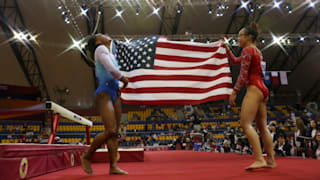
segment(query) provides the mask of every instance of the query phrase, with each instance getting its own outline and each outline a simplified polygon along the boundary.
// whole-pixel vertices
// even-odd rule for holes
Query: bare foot
[[[115,175],[126,175],[129,173],[123,170],[120,170],[122,169],[115,167],[117,168],[110,168],[109,174],[112,175],[112,174]]]
[[[93,173],[93,171],[91,167],[91,161],[87,159],[85,159],[82,155],[81,157],[81,162],[82,168],[87,174],[92,175]]]
[[[267,164],[265,160],[263,159],[264,160],[256,161],[248,167],[245,169],[249,171],[249,170],[260,169],[258,168],[263,168],[267,167]]]
[[[274,156],[268,156],[267,159],[267,167],[270,168],[276,168],[277,166],[276,162],[275,161]]]

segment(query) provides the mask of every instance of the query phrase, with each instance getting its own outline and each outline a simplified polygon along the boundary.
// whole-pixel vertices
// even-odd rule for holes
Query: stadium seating
[[[41,127],[41,122],[25,121],[0,121],[0,142],[3,143],[17,143],[21,142],[22,138],[22,136],[26,136],[26,132],[32,132],[32,134],[27,137],[32,139],[29,139],[33,142],[37,142],[38,141],[38,137],[40,133]]]
[[[184,119],[178,119],[176,108],[168,107],[166,108],[147,108],[143,110],[128,111],[128,124],[125,125],[125,134],[124,139],[127,143],[122,145],[132,145],[146,137],[146,138],[150,139],[152,135],[156,134],[156,140],[162,142],[166,143],[178,138],[181,133],[180,130],[192,132],[191,125]],[[212,107],[201,105],[199,107],[201,112],[211,115],[201,121],[201,127],[207,128],[211,127],[215,130],[212,136],[218,141],[223,141],[225,128],[228,127],[240,127],[239,119],[240,107],[233,107],[226,112],[222,112],[222,107]],[[85,133],[86,127],[84,126],[66,119],[62,118],[59,123],[57,134],[57,136],[61,138],[62,143],[84,143],[86,138]],[[9,133],[21,134],[26,126],[24,122],[9,121],[0,122],[0,143],[13,143],[20,142],[22,135],[18,135],[13,138],[8,138]],[[268,120],[274,120],[289,117],[291,112],[298,111],[294,105],[268,105]],[[89,116],[84,117],[93,121],[93,125],[91,128],[91,141],[99,133],[104,131],[104,126],[99,116]],[[27,129],[31,130],[35,133],[33,137],[35,140],[41,131],[40,127],[40,122],[27,122]],[[150,117],[162,117],[157,119],[153,119]]]

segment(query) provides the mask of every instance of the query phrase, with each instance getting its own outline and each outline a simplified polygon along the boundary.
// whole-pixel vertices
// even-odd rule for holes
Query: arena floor
[[[278,168],[272,169],[262,169],[250,172],[244,170],[244,168],[252,162],[253,157],[245,155],[200,152],[186,151],[149,151],[145,153],[145,162],[141,162],[119,163],[119,167],[129,172],[129,175],[125,176],[112,176],[108,175],[108,164],[104,163],[93,164],[94,175],[86,175],[79,166],[77,167],[56,172],[33,178],[33,180],[62,180],[66,179],[71,180],[86,180],[93,179],[97,180],[101,179],[116,180],[120,179],[123,180],[164,180],[207,180],[217,179],[239,180],[243,179],[248,180],[265,180],[283,180],[287,179],[294,180],[315,180],[320,179],[320,173],[319,169],[320,165],[320,161],[311,159],[289,158],[277,158]]]

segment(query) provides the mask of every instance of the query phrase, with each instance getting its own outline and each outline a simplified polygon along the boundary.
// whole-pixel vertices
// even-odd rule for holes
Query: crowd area
[[[148,130],[148,123],[144,124],[144,128],[140,130],[136,129],[130,130],[125,130],[124,125],[120,130],[120,140],[119,144],[122,146],[167,146],[171,149],[180,149],[228,153],[233,152],[241,154],[252,154],[249,143],[241,127],[236,115],[230,107],[220,108],[212,108],[216,111],[211,111],[209,115],[223,117],[227,117],[224,119],[214,119],[208,122],[204,118],[208,116],[200,113],[206,112],[198,106],[188,111],[189,107],[185,107],[183,112],[185,117],[181,124],[175,124],[168,128],[167,123],[161,131],[156,131]],[[287,111],[272,111],[273,107],[268,106],[268,114],[276,114],[275,117],[268,117],[268,127],[273,139],[274,149],[277,156],[298,156],[308,158],[313,158],[320,159],[320,140],[319,117],[308,110],[307,108],[298,106]],[[228,118],[236,116],[236,122],[229,119]],[[157,124],[153,120],[152,125]]]
[[[173,150],[189,150],[202,151],[247,154],[252,154],[249,143],[240,125],[239,118],[240,107],[220,106],[212,107],[209,105],[200,105],[196,106],[185,106],[181,108],[148,108],[138,111],[129,111],[127,121],[122,123],[119,130],[119,146],[124,147],[151,147],[155,149],[163,147]],[[277,156],[296,156],[320,159],[320,147],[319,114],[311,111],[306,106],[292,105],[268,105],[268,127],[271,133],[273,139],[274,149]],[[2,143],[46,143],[48,139],[48,135],[42,123],[36,122],[29,123],[23,122],[7,122],[3,121],[0,125],[0,137]],[[62,120],[59,125],[56,139],[56,143],[61,143],[86,144],[85,131],[85,127],[67,120]],[[104,128],[100,117],[86,117],[94,121],[94,125],[91,129],[91,141],[94,136],[103,131]]]

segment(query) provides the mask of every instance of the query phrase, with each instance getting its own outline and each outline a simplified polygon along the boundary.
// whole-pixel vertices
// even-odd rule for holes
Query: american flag
[[[117,43],[116,48],[116,55],[121,71],[128,77],[129,81],[127,88],[123,89],[121,97],[122,101],[127,104],[145,104],[149,105],[172,104],[199,104],[209,101],[220,100],[228,98],[232,91],[232,82],[229,65],[226,54],[226,50],[223,46],[223,40],[217,41],[210,44],[181,41],[171,41],[162,36],[151,36],[124,43]]]

